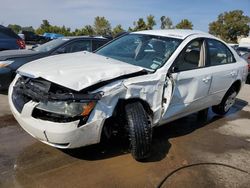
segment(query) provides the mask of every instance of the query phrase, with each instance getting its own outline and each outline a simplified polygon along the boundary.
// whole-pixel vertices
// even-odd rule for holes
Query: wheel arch
[[[235,89],[237,93],[238,94],[241,88],[241,84],[242,85],[240,80],[236,80],[231,86],[230,88],[235,88]]]
[[[149,103],[146,101],[140,98],[130,98],[128,99],[119,99],[117,104],[116,107],[121,108],[123,108],[126,104],[136,102],[140,102],[143,106],[143,107],[147,113],[148,115],[153,116],[153,112],[151,108]]]
[[[121,121],[121,114],[124,114],[125,106],[127,104],[135,102],[140,102],[148,115],[152,117],[150,118],[153,118],[153,112],[148,102],[140,98],[132,98],[126,99],[120,98],[117,102],[115,107],[111,116],[106,119],[103,125],[101,130],[100,139],[102,139],[104,135],[104,129],[111,125],[111,130],[112,128],[112,127],[117,120],[120,121]]]

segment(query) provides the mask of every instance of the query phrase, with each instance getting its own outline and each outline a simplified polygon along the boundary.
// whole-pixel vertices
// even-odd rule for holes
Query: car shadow
[[[207,117],[202,118],[198,118],[197,113],[195,113],[162,126],[155,128],[153,133],[152,150],[152,156],[142,162],[152,162],[159,161],[165,158],[169,151],[171,147],[171,143],[168,141],[172,138],[178,137],[190,134],[195,131],[201,128],[206,126],[213,125],[212,123],[224,117],[220,116],[213,113],[210,108]],[[114,157],[130,153],[128,147],[129,145],[127,141],[119,137],[114,137],[109,140],[105,142],[101,142],[100,144],[93,145],[76,149],[61,150],[73,157],[84,160],[100,160]],[[248,105],[248,102],[237,98],[235,106],[227,113],[227,116],[237,113],[239,111],[241,111],[244,106]]]

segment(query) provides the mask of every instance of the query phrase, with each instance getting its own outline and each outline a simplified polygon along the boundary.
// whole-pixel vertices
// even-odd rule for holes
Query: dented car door
[[[212,75],[207,70],[205,63],[206,56],[205,43],[203,39],[195,39],[188,44],[182,51],[175,61],[170,69],[170,73],[173,86],[173,92],[171,98],[167,99],[171,100],[168,107],[164,109],[163,115],[163,121],[170,121],[177,118],[184,116],[190,113],[201,109],[207,107],[205,106],[210,104],[207,98],[212,78]],[[164,95],[170,95],[165,93]]]

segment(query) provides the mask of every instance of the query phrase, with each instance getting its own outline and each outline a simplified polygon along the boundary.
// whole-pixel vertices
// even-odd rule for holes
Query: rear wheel
[[[127,123],[130,143],[131,151],[132,156],[137,160],[142,160],[150,156],[151,150],[152,134],[152,130],[151,121],[148,115],[144,109],[142,104],[139,102],[134,102],[132,103],[126,104],[125,108],[125,112]]]
[[[218,105],[212,107],[213,112],[219,115],[225,115],[230,109],[234,104],[236,99],[237,93],[237,92],[234,87],[231,87],[227,92],[222,100],[222,102]]]

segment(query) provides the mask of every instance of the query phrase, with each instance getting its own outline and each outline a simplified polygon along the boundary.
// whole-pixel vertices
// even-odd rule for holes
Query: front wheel
[[[223,98],[221,103],[218,105],[212,107],[213,112],[219,115],[225,115],[230,109],[234,104],[236,100],[237,92],[233,87],[229,89]]]
[[[149,157],[151,152],[152,132],[152,128],[150,119],[148,115],[140,102],[133,102],[135,103],[130,103],[125,106],[125,112],[127,123],[129,136],[131,151],[131,153],[134,159],[138,160],[142,160]]]

